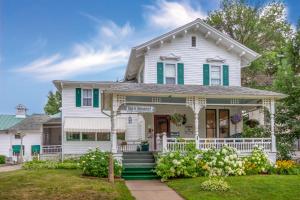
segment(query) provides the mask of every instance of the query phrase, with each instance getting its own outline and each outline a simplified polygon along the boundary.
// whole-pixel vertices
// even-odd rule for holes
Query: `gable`
[[[246,66],[259,57],[260,55],[257,53],[231,38],[227,35],[219,31],[205,23],[201,19],[197,19],[185,25],[160,36],[142,44],[132,48],[126,71],[125,76],[125,80],[130,80],[135,79],[140,65],[143,60],[144,55],[151,49],[164,44],[172,41],[179,37],[179,38],[191,33],[195,32],[201,35],[208,40],[214,41],[217,45],[227,50],[227,51],[235,53],[241,57],[241,66]]]
[[[210,39],[206,39],[202,34],[195,31],[182,36],[176,38],[161,45],[149,49],[145,55],[145,62],[147,66],[145,67],[144,80],[145,83],[157,83],[157,62],[172,63],[184,63],[184,84],[190,84],[203,85],[203,64],[223,66],[227,65],[230,66],[230,85],[240,86],[241,57],[234,52],[229,51],[219,44],[216,44],[216,42]],[[196,47],[192,47],[192,37],[196,37]]]

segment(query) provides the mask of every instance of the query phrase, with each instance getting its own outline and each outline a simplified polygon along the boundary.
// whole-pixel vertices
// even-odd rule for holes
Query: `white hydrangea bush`
[[[202,168],[207,171],[207,175],[212,176],[225,176],[234,175],[238,176],[245,175],[244,162],[238,155],[237,150],[231,147],[227,146],[224,146],[220,149],[211,149],[204,152],[203,151],[202,158],[203,164]]]

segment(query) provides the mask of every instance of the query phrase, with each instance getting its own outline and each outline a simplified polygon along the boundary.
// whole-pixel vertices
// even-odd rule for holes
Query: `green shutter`
[[[184,82],[184,64],[182,63],[178,63],[177,66],[177,80],[178,84],[182,84],[183,86]]]
[[[229,66],[227,65],[223,65],[223,86],[229,86]]]
[[[163,84],[164,82],[164,67],[162,62],[158,62],[157,65],[157,83],[159,84]]]
[[[81,107],[81,88],[76,88],[76,107]]]
[[[209,85],[210,83],[210,69],[209,64],[203,64],[203,85]]]
[[[40,154],[40,145],[33,145],[32,144],[31,149],[32,154]]]
[[[98,108],[99,106],[99,89],[93,89],[93,107],[94,107]]]

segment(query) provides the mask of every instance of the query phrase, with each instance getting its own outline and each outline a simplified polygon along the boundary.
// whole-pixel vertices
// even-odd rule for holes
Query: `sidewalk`
[[[183,198],[179,196],[176,192],[163,183],[158,180],[135,180],[131,181],[125,181],[126,184],[131,193],[136,199],[137,200],[183,200]]]
[[[22,168],[22,166],[20,165],[8,165],[10,166],[6,166],[0,167],[0,174],[2,172],[6,172],[18,170]]]

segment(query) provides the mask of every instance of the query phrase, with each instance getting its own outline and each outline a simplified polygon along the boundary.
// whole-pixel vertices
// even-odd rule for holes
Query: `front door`
[[[170,119],[169,115],[154,115],[154,133],[157,134],[157,133],[161,133],[165,132],[167,133],[167,137],[171,136],[170,135]],[[154,144],[156,147],[156,135],[155,135],[154,140]]]

